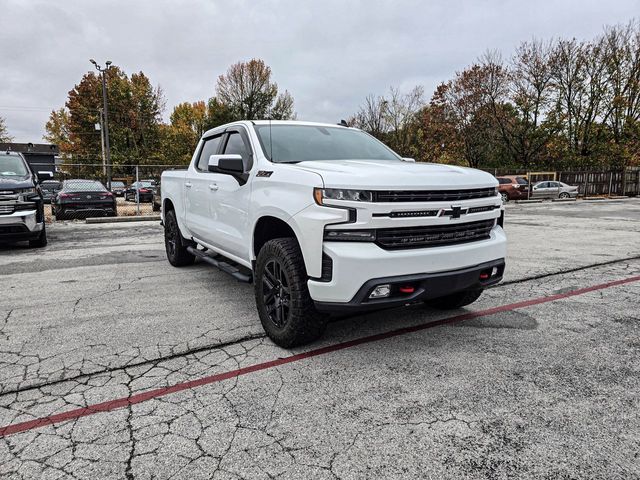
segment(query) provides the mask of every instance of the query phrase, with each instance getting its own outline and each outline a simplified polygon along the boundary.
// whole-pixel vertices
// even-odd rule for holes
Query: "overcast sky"
[[[379,1],[369,0],[195,1],[36,1],[0,0],[0,116],[4,117],[9,131],[18,142],[41,142],[49,112],[64,105],[68,92],[91,67],[88,59],[111,60],[129,73],[141,70],[163,88],[167,100],[166,119],[176,103],[206,99],[213,95],[216,78],[235,62],[256,57],[267,61],[280,88],[291,91],[299,119],[335,122],[352,114],[368,93],[383,94],[391,85],[407,90],[418,84],[423,85],[428,98],[438,83],[448,79],[488,49],[498,49],[508,57],[519,42],[533,38],[572,37],[588,40],[601,32],[604,25],[623,23],[640,16],[640,0],[504,1]]]

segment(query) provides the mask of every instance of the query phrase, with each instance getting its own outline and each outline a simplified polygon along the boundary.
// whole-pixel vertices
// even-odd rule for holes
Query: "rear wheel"
[[[171,210],[165,216],[164,222],[165,244],[167,258],[171,265],[178,267],[186,266],[193,264],[195,260],[195,256],[190,253],[187,249],[187,242],[182,236],[180,232],[175,214],[175,211]]]
[[[63,209],[61,208],[57,208],[54,213],[56,220],[64,220],[66,215],[65,214]]]
[[[268,336],[279,346],[289,348],[310,343],[321,336],[326,326],[326,317],[317,312],[307,286],[307,275],[301,251],[296,240],[292,238],[278,238],[267,242],[258,254],[254,279],[254,284],[257,308],[262,325]]]
[[[43,227],[41,232],[39,236],[35,239],[29,241],[29,246],[32,248],[41,248],[46,247],[47,243],[46,228],[45,224],[43,222]]]
[[[561,194],[560,192],[559,198],[564,199],[568,198],[571,196],[566,192],[562,192]]]
[[[445,310],[461,308],[474,302],[481,296],[483,289],[477,289],[473,290],[469,290],[457,292],[449,295],[425,301],[428,306],[438,309]]]

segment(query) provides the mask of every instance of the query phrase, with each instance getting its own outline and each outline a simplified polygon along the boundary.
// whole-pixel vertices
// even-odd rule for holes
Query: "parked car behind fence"
[[[117,216],[117,202],[114,194],[108,191],[104,185],[100,182],[92,180],[73,179],[64,181],[61,189],[55,196],[52,201],[52,210],[56,220],[93,217],[100,216]]]
[[[57,192],[59,192],[62,187],[62,182],[55,180],[45,180],[40,183],[40,187],[42,191],[43,199],[44,203],[51,203],[52,198],[54,197]]]

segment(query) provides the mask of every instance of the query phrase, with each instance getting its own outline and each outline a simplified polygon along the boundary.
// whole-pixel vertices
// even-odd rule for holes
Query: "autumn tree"
[[[163,162],[165,158],[161,151],[161,115],[164,108],[164,98],[160,88],[152,86],[148,77],[141,72],[127,76],[119,67],[111,67],[107,74],[109,113],[109,128],[112,164],[153,164]],[[102,107],[102,89],[100,77],[93,72],[88,72],[70,92],[64,108],[52,111],[45,127],[47,140],[59,144],[62,154],[72,158],[73,163],[101,163],[101,136],[95,125],[100,123]]]
[[[640,154],[640,24],[636,22],[631,22],[625,25],[616,26],[606,29],[603,40],[605,69],[607,77],[607,87],[603,120],[610,130],[612,147],[611,154],[616,165],[625,166],[639,160]]]
[[[511,164],[526,168],[544,162],[545,149],[551,137],[556,134],[560,127],[553,109],[552,95],[553,85],[551,66],[552,47],[551,43],[535,40],[528,42],[523,42],[517,49],[510,63],[506,64],[497,52],[487,52],[482,56],[480,65],[484,72],[484,93],[489,102],[494,123],[498,129],[500,145],[508,157],[507,161]]]
[[[218,76],[215,100],[229,110],[234,120],[260,119],[270,117],[276,119],[290,119],[294,117],[293,104],[293,99],[287,91],[278,95],[278,85],[271,80],[272,73],[271,68],[259,59],[253,59],[247,62],[239,62],[231,66],[225,74]]]
[[[10,142],[14,139],[13,138],[9,133],[6,126],[5,121],[3,117],[0,117],[0,142]]]
[[[422,86],[416,86],[407,93],[403,93],[397,88],[391,87],[386,96],[369,95],[349,123],[362,129],[379,139],[385,142],[398,153],[405,156],[415,156],[419,154],[417,147],[419,143],[419,114],[424,105],[424,92]]]

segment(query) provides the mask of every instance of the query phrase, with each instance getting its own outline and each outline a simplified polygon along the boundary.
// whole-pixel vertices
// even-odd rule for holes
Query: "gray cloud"
[[[167,117],[175,103],[205,99],[212,96],[216,78],[232,63],[254,57],[262,58],[272,67],[277,84],[293,94],[299,119],[333,122],[352,114],[368,93],[383,93],[392,85],[407,89],[421,83],[429,96],[439,82],[447,79],[489,49],[498,49],[508,56],[520,41],[532,38],[573,37],[589,39],[600,33],[603,25],[630,21],[640,10],[639,0],[607,2],[589,0],[518,2],[505,0],[483,1],[337,1],[307,2],[298,0],[250,1],[200,1],[180,2],[158,1],[36,1],[0,0],[1,23],[0,34],[0,112],[17,141],[40,141],[50,109],[62,107],[69,91],[90,68],[89,57],[102,62],[108,58],[129,73],[141,70],[164,89],[167,100]]]

